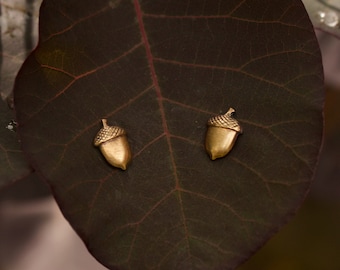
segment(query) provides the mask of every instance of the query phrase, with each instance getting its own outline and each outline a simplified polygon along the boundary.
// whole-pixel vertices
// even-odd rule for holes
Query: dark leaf
[[[301,2],[296,0],[284,1],[118,1],[94,1],[46,0],[41,9],[39,46],[25,63],[17,79],[15,93],[15,101],[23,146],[36,168],[46,177],[64,214],[83,239],[91,252],[104,264],[113,269],[232,269],[250,256],[294,213],[307,193],[316,165],[322,134],[323,77],[319,50],[311,24]],[[244,130],[231,153],[225,158],[211,162],[203,147],[207,121],[211,116],[226,112],[232,106]],[[102,118],[126,129],[133,154],[132,163],[126,171],[111,167],[93,145],[93,140],[100,127]]]
[[[39,4],[40,0],[28,1],[21,6],[17,3],[3,2],[0,5],[1,20],[0,47],[0,140],[0,188],[9,184],[13,183],[17,180],[29,175],[32,170],[21,151],[21,147],[18,139],[15,116],[13,109],[13,100],[11,96],[15,77],[27,54],[33,48],[37,36],[37,32],[33,22],[38,18],[34,15],[35,7]]]
[[[36,173],[33,172],[26,176],[20,179],[20,181],[16,181],[8,185],[4,188],[0,190],[0,202],[4,201],[28,202],[39,199],[44,198],[51,196],[51,193],[49,188]]]
[[[25,156],[23,155],[16,130],[17,128],[13,110],[8,106],[6,102],[0,99],[0,188],[11,183],[28,175],[32,172],[32,169],[27,162]]]

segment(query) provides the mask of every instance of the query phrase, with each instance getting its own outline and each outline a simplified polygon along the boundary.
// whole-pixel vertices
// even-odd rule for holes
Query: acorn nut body
[[[208,124],[208,129],[206,134],[205,145],[206,150],[212,160],[226,156],[230,152],[234,145],[239,134],[242,134],[242,129],[237,120],[232,117],[232,114],[236,111],[231,107],[226,114],[213,117],[209,119]]]
[[[127,138],[125,130],[119,127],[115,126],[107,126],[107,119],[102,119],[103,128],[98,132],[94,140],[94,144],[97,148],[99,146],[101,152],[109,164],[115,167],[120,168],[123,170],[126,170],[127,166],[131,160],[131,152],[129,144]]]

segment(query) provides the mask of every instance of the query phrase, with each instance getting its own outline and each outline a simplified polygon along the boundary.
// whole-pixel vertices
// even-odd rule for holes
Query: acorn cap
[[[119,127],[115,126],[109,126],[107,125],[107,121],[106,119],[102,119],[103,128],[100,129],[96,136],[94,140],[94,144],[95,146],[99,146],[100,144],[105,142],[109,140],[117,137],[126,134],[125,130]]]
[[[232,108],[229,108],[228,112],[223,115],[214,116],[208,120],[208,126],[211,126],[224,128],[233,130],[237,132],[242,133],[242,129],[237,120],[232,117],[232,114],[236,111]]]

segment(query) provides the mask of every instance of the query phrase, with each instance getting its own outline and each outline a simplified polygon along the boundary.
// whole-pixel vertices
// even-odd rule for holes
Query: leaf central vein
[[[188,257],[191,257],[190,249],[189,247],[188,232],[181,193],[180,185],[175,162],[174,157],[174,153],[171,142],[171,138],[166,118],[165,111],[163,103],[163,96],[159,84],[154,64],[154,58],[152,54],[150,44],[146,32],[144,25],[143,18],[143,13],[140,4],[138,0],[134,0],[134,4],[138,22],[140,29],[142,42],[144,43],[147,58],[151,74],[152,79],[158,100],[158,104],[160,111],[163,129],[165,134],[170,156],[175,182],[175,188],[178,192],[178,197],[181,215],[182,217],[184,232],[186,236],[186,241],[188,253]]]

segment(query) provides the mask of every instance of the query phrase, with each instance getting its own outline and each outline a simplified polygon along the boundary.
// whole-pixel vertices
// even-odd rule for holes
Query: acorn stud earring
[[[101,152],[109,164],[115,167],[120,168],[123,170],[126,170],[128,164],[131,160],[131,153],[125,130],[117,126],[111,126],[107,125],[107,119],[102,119],[103,128],[100,129],[96,136],[94,140],[94,144],[97,148],[99,146]]]
[[[234,145],[239,134],[242,134],[242,129],[237,120],[232,117],[232,114],[236,111],[232,108],[229,108],[228,112],[224,114],[213,117],[208,120],[208,129],[206,134],[205,147],[207,152],[212,160],[215,160],[217,158],[221,158],[225,156],[230,152]]]

